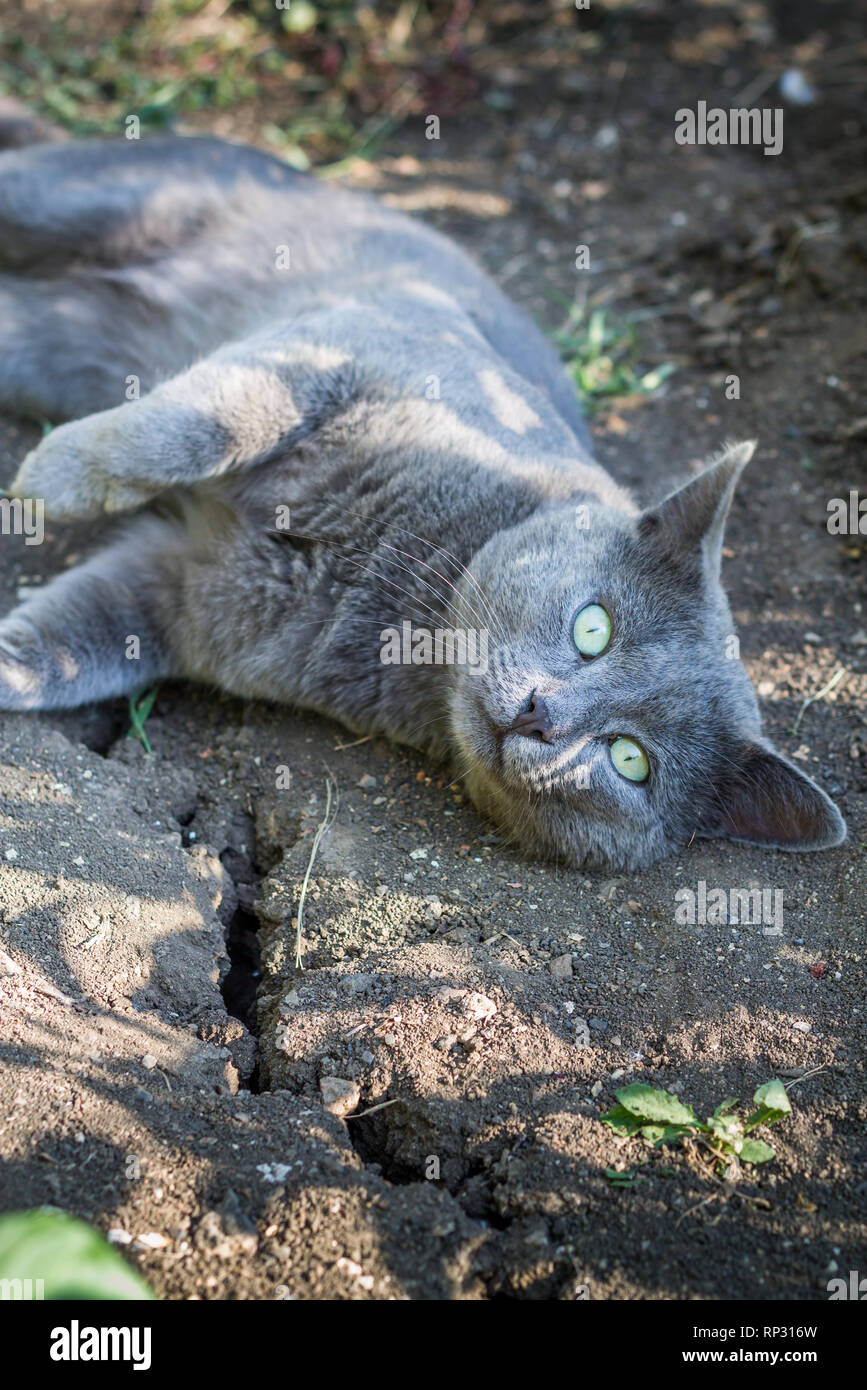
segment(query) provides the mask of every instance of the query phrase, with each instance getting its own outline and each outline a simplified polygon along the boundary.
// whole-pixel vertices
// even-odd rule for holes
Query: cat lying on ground
[[[360,734],[378,732],[449,760],[477,804],[525,851],[579,866],[643,867],[699,836],[722,836],[787,849],[822,849],[843,841],[845,824],[827,795],[762,738],[756,700],[744,669],[726,651],[733,624],[718,576],[724,519],[737,478],[754,446],[730,445],[687,485],[644,513],[592,458],[588,434],[556,354],[526,317],[449,240],[366,197],[306,178],[263,153],[210,139],[155,138],[28,147],[0,156],[0,409],[61,423],[25,458],[11,488],[17,498],[44,499],[45,514],[59,522],[131,513],[117,538],[23,603],[0,623],[0,709],[76,707],[178,676],[327,714]],[[385,656],[386,635],[410,626],[409,660]],[[455,660],[445,634],[473,634],[472,659]]]

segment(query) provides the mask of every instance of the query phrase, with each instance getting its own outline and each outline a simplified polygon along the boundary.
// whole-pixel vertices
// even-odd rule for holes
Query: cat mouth
[[[515,721],[507,722],[504,712],[489,707],[486,701],[477,697],[464,710],[462,721],[464,733],[463,742],[483,771],[504,787],[525,795],[529,792],[553,797],[568,796],[582,787],[579,773],[582,763],[586,772],[586,758],[581,739],[553,737],[550,728],[539,734],[522,732],[521,726],[515,727]]]
[[[501,782],[512,782],[511,759],[507,751],[507,744],[510,737],[508,729],[500,723],[482,706],[476,706],[469,724],[471,736],[469,742],[476,759],[484,770]]]
[[[553,742],[539,737],[526,737],[514,728],[500,725],[488,716],[486,746],[492,751],[489,766],[502,782],[515,788],[549,792],[557,790],[560,782],[557,766],[560,760]]]
[[[483,715],[475,742],[477,755],[484,768],[505,786],[524,793],[530,792],[573,800],[589,789],[590,764],[586,758],[585,740],[552,740],[523,736],[516,729],[501,725],[486,711],[480,711]]]

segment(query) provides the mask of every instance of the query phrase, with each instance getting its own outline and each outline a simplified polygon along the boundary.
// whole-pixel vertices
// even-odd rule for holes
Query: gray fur
[[[725,835],[783,848],[822,848],[841,842],[846,828],[828,797],[762,739],[757,705],[744,669],[724,651],[733,623],[718,577],[722,527],[732,490],[753,446],[730,447],[695,481],[644,515],[596,463],[570,386],[545,338],[450,241],[367,198],[318,183],[257,152],[206,138],[33,147],[0,156],[0,407],[65,420],[22,462],[13,493],[41,499],[56,521],[132,511],[122,537],[24,603],[0,624],[0,708],[73,707],[176,675],[326,713],[360,733],[380,732],[451,761],[477,802],[526,850],[578,865],[643,866],[700,835]],[[383,665],[381,633],[402,624],[487,630],[491,660],[484,674],[458,665]],[[588,601],[604,603],[615,625],[609,651],[584,663],[570,639],[573,614]],[[618,733],[639,739],[652,761],[647,783],[627,783],[610,764],[608,741]],[[550,742],[501,733],[534,693],[545,698],[554,727]],[[139,378],[142,398],[124,401],[128,378]],[[130,636],[140,639],[139,659],[128,659]]]

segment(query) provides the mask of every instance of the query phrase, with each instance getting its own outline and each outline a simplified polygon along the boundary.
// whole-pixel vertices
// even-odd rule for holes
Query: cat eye
[[[598,656],[604,652],[610,643],[612,632],[611,618],[601,605],[593,603],[580,610],[574,620],[572,637],[577,649],[582,656],[590,658]]]
[[[642,748],[633,740],[624,736],[619,736],[610,744],[609,753],[614,767],[625,779],[636,782],[646,781],[650,770],[648,757]]]

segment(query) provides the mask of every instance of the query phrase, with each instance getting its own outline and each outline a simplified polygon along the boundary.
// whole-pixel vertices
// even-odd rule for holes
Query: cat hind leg
[[[171,635],[181,573],[180,534],[177,524],[148,514],[137,519],[120,539],[82,564],[59,576],[0,620],[0,710],[62,709],[123,695],[179,672]]]

